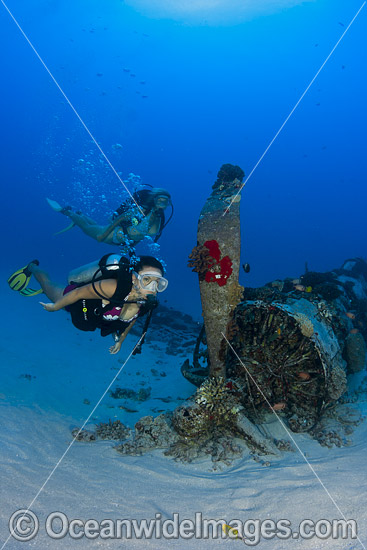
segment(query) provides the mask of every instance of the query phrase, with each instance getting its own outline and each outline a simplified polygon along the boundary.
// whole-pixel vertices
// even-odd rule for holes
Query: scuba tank
[[[85,284],[101,278],[106,278],[101,276],[105,271],[114,271],[120,269],[123,256],[119,254],[106,254],[103,258],[84,265],[71,271],[68,276],[68,283],[71,284]]]

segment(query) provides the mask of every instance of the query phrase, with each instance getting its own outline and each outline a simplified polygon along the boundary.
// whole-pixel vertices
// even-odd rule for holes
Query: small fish
[[[311,293],[312,291],[312,286],[307,286],[305,289],[305,290],[307,293]]]
[[[298,277],[297,279],[293,279],[292,281],[293,285],[295,285],[300,284],[300,280]]]
[[[277,329],[277,334],[280,335],[281,335],[282,331],[280,327]]]
[[[242,264],[243,269],[245,273],[249,273],[250,271],[250,265],[249,263],[246,263]]]
[[[349,319],[354,320],[356,318],[355,314],[349,311],[345,313],[347,314],[346,315]]]
[[[302,292],[306,291],[306,287],[305,286],[300,284],[295,284],[297,285],[294,285],[295,290],[297,290],[301,292]]]
[[[345,26],[342,22],[338,22],[339,25],[343,27]]]
[[[96,76],[101,77],[103,76],[103,73],[97,73]]]
[[[280,411],[285,409],[286,405],[286,403],[282,402],[280,402],[273,405],[272,408],[275,411]]]
[[[310,374],[309,374],[305,372],[299,372],[297,375],[300,379],[306,381],[310,379],[311,378]]]
[[[131,69],[125,67],[124,66],[123,71],[129,73]]]
[[[349,331],[350,334],[355,334],[359,333],[359,330],[355,328]]]

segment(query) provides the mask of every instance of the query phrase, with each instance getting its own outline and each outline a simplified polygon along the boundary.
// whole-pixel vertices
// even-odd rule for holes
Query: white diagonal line
[[[48,476],[27,508],[22,517],[29,511],[53,475],[67,454],[74,443],[76,439],[98,407],[108,391],[111,387],[133,354],[136,348],[138,347],[145,335],[144,333],[134,347],[125,361],[122,365],[119,370],[103,393],[95,406],[86,419],[81,427],[56,464]],[[10,534],[0,549],[3,550],[12,536],[11,534]]]
[[[261,394],[267,404],[275,415],[285,431],[290,438],[304,460],[336,508],[346,522],[347,522],[347,519],[319,476],[316,472],[313,467],[307,459],[292,434],[274,409],[250,372],[244,364],[239,356],[232,346],[223,332],[222,331],[222,336],[225,340],[227,344],[249,376],[254,384],[255,384],[257,389]],[[355,537],[360,543],[363,549],[366,550],[366,548],[358,536],[354,531],[352,526],[352,532]]]
[[[225,210],[222,216],[226,215],[236,198],[240,193],[266,155],[269,150],[287,123],[308,91],[326,64],[344,37],[359,14],[367,2],[365,0],[343,33],[334,46],[331,51],[318,70],[308,85],[287,117],[255,165],[236,194],[232,198],[230,203]]]
[[[74,106],[71,102],[50,70],[18,22],[3,0],[0,0],[6,10],[37,57],[68,104],[73,111],[88,134],[111,169],[125,189],[126,191],[137,207],[143,216],[144,212],[135,200],[133,196],[101,147]]]

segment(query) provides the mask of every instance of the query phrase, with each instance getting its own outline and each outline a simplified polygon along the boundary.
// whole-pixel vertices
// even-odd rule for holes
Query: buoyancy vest
[[[132,275],[129,262],[127,258],[121,257],[120,263],[108,263],[108,258],[111,254],[106,254],[99,262],[99,266],[91,280],[69,285],[65,290],[64,294],[72,290],[86,285],[92,283],[95,292],[102,297],[99,299],[81,299],[67,307],[71,315],[73,325],[80,330],[85,331],[94,331],[100,328],[102,337],[115,332],[122,334],[133,319],[126,321],[118,319],[118,308],[122,309],[126,298],[132,289]],[[108,298],[103,296],[98,290],[95,283],[107,279],[117,279],[117,284],[116,289],[112,297]],[[153,309],[158,303],[154,300],[141,300],[138,314],[134,318],[144,315]],[[106,306],[103,303],[103,298],[109,302]]]

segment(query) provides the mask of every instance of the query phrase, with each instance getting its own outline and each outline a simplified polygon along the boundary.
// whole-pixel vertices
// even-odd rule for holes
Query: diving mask
[[[163,208],[165,208],[171,204],[171,200],[169,196],[163,194],[161,195],[157,194],[154,198],[155,203],[156,205],[158,204],[165,207]]]
[[[137,279],[138,279],[142,289],[147,290],[154,292],[162,292],[167,289],[168,284],[168,280],[162,276],[161,276],[156,272],[152,272],[148,271],[140,274],[133,272]]]

